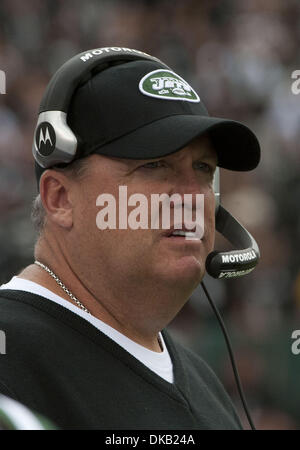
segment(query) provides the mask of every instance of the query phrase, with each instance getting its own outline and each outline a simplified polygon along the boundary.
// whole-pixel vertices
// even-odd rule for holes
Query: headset
[[[96,74],[115,64],[120,64],[131,61],[140,60],[148,60],[157,62],[168,70],[173,70],[157,58],[141,51],[122,47],[105,47],[89,50],[76,55],[60,67],[48,84],[40,105],[38,120],[35,130],[32,150],[36,165],[36,170],[49,168],[61,164],[67,165],[82,155],[79,141],[67,123],[67,115],[72,96],[76,89]],[[209,254],[206,260],[206,269],[209,275],[215,278],[222,279],[237,278],[251,272],[257,264],[260,257],[259,249],[255,240],[251,235],[220,203],[220,177],[219,168],[217,168],[214,176],[213,185],[215,200],[216,229],[234,246],[235,250],[224,252],[214,251]],[[244,397],[228,336],[224,325],[219,313],[209,295],[205,286],[202,281],[202,287],[215,313],[223,331],[228,348],[240,396],[251,428],[255,429]],[[42,140],[44,145],[40,146]]]

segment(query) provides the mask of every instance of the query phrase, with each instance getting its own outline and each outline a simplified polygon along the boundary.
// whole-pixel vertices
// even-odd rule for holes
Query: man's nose
[[[203,187],[203,182],[201,182],[201,178],[199,176],[199,172],[197,175],[196,171],[192,169],[188,169],[177,171],[174,175],[173,186],[174,192],[178,193],[183,196],[185,194],[191,194],[204,193]]]

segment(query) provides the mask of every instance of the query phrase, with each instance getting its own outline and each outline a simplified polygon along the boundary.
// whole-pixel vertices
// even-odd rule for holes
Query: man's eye
[[[194,165],[193,165],[196,170],[200,170],[205,172],[208,173],[213,174],[215,170],[216,169],[209,164],[205,163],[201,161],[197,161],[199,162],[195,162]]]
[[[163,167],[163,162],[161,161],[152,161],[154,162],[150,162],[145,164],[141,166],[141,168],[152,169]]]

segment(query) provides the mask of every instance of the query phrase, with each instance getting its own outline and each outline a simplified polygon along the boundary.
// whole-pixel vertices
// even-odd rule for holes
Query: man
[[[235,122],[209,118],[199,97],[187,82],[171,71],[162,73],[163,65],[158,61],[138,60],[111,66],[94,75],[75,90],[68,112],[68,124],[78,138],[83,151],[67,166],[55,165],[47,170],[35,163],[40,196],[36,198],[33,216],[39,227],[39,235],[34,252],[35,262],[23,270],[0,290],[0,327],[7,335],[7,350],[0,360],[0,390],[53,421],[59,428],[138,429],[239,429],[241,425],[230,399],[211,369],[197,356],[172,340],[165,329],[187,301],[205,274],[205,259],[214,247],[215,221],[215,202],[213,178],[217,165],[238,170],[245,170],[255,167],[259,159],[259,147],[255,137],[249,129]],[[197,193],[204,196],[204,229],[201,235],[182,224],[181,233],[177,232],[173,216],[169,227],[131,227],[125,224],[120,210],[112,208],[116,215],[113,226],[103,226],[104,218],[99,216],[100,195],[105,194],[116,200],[129,216],[136,204],[120,202],[120,187],[126,187],[127,198],[141,193],[150,205],[152,195],[165,193],[169,196],[191,194],[192,202],[190,207],[195,213]],[[35,136],[38,148],[54,139],[49,125]],[[151,222],[152,209],[147,208],[148,226]]]

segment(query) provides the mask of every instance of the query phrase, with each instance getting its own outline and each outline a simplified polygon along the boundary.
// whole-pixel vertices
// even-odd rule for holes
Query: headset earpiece
[[[60,163],[70,163],[75,158],[77,147],[77,138],[67,124],[66,119],[66,113],[59,111],[47,111],[39,114],[35,135],[33,147],[33,153],[36,161],[41,167],[46,168],[53,166]]]

